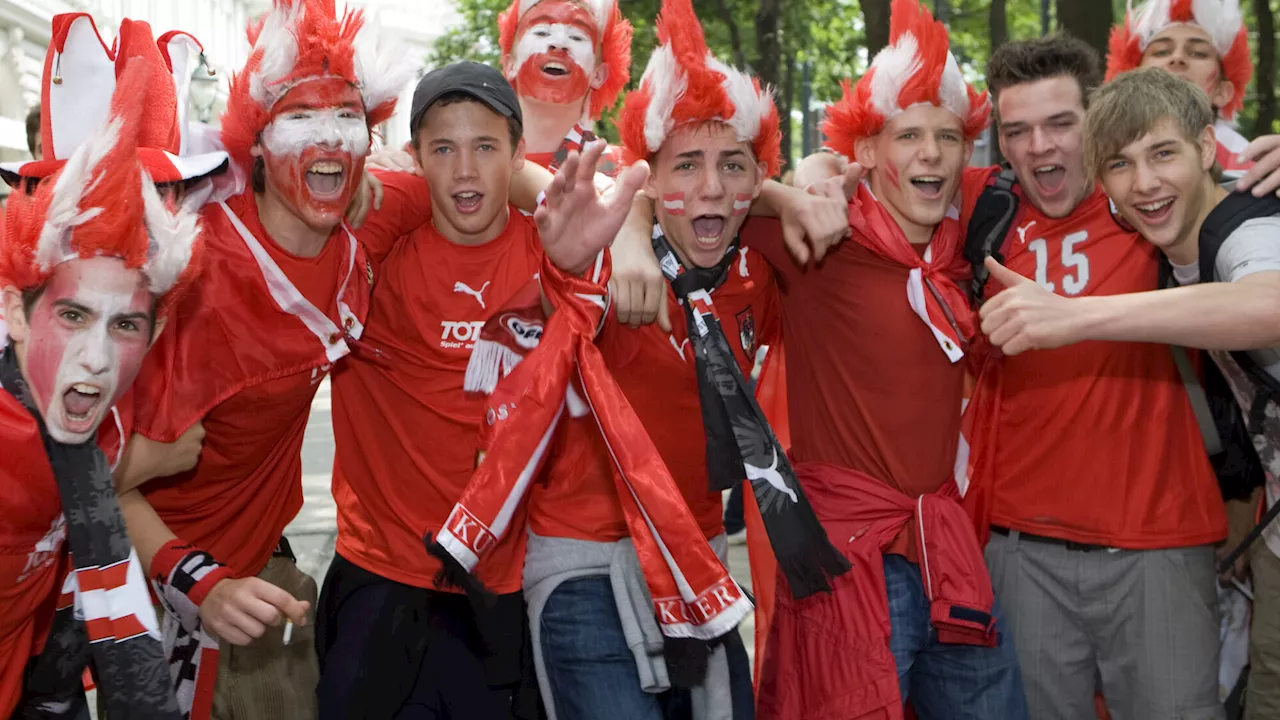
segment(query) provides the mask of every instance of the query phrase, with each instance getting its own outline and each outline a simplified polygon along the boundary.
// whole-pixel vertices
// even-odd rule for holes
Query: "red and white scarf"
[[[906,291],[911,308],[931,330],[942,350],[954,364],[964,357],[965,348],[977,327],[964,290],[957,280],[963,246],[957,212],[951,207],[936,229],[922,258],[909,242],[896,220],[875,197],[867,183],[862,182],[850,204],[849,218],[856,242],[878,255],[910,269]]]
[[[607,308],[608,259],[602,256],[590,280],[568,276],[544,260],[541,276],[542,290],[557,310],[539,333],[534,324],[543,318],[526,293],[517,294],[508,308],[496,313],[486,329],[493,340],[505,334],[504,347],[523,358],[495,388],[486,405],[486,455],[436,539],[437,546],[469,573],[510,528],[510,521],[539,470],[566,406],[576,416],[575,407],[593,414],[614,462],[617,493],[649,588],[659,626],[666,637],[711,640],[732,631],[752,606],[710,547],[653,442],[608,369],[593,341]]]

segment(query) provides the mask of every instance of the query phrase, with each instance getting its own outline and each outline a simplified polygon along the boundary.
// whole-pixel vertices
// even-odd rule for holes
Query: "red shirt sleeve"
[[[769,263],[777,274],[779,280],[785,285],[795,281],[804,269],[796,263],[784,244],[780,221],[776,218],[752,216],[747,218],[738,236],[743,245],[761,254]]]
[[[383,201],[380,209],[370,211],[364,223],[356,234],[370,255],[379,263],[389,253],[397,239],[429,221],[432,215],[430,191],[425,179],[411,173],[370,169],[383,186]]]

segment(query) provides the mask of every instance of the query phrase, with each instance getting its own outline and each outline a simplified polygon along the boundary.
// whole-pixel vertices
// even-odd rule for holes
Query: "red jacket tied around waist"
[[[997,641],[992,610],[994,595],[971,520],[958,502],[960,492],[950,480],[936,492],[913,498],[864,473],[822,463],[797,464],[795,470],[833,544],[853,562],[853,571],[834,580],[833,590],[798,601],[779,591],[759,688],[759,718],[805,718],[809,720],[849,720],[853,718],[901,718],[903,714],[895,664],[889,644],[891,626],[882,554],[902,528],[910,524],[925,591],[930,600],[931,618],[940,642],[994,647]]]

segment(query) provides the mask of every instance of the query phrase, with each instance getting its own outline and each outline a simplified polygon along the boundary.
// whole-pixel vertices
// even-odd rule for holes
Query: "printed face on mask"
[[[552,104],[567,104],[581,101],[593,87],[598,87],[605,79],[597,67],[598,29],[589,10],[578,3],[559,0],[546,0],[538,3],[521,18],[517,28],[517,41],[507,68],[507,76],[520,95]]]
[[[738,140],[735,129],[723,123],[713,122],[679,128],[669,135],[651,161],[652,171],[646,185],[646,193],[654,202],[656,217],[666,236],[684,263],[700,267],[713,267],[721,261],[731,241],[737,236],[752,202],[757,197],[766,178],[764,166],[756,161],[751,143]]]
[[[108,256],[61,262],[28,313],[23,310],[20,292],[10,287],[5,293],[5,314],[10,320],[10,334],[18,345],[27,384],[52,437],[60,443],[81,444],[92,439],[107,412],[129,388],[139,370],[153,336],[154,302],[142,271],[127,269],[122,260]]]
[[[362,99],[357,89],[340,79],[326,79],[306,82],[292,89],[274,105],[271,121],[262,132],[260,142],[252,151],[263,158],[266,171],[266,190],[312,229],[327,233],[340,223],[363,176],[364,163],[370,147],[370,136]]]

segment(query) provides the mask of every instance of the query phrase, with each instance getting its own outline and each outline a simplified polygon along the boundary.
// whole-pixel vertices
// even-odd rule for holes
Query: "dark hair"
[[[265,193],[266,189],[265,168],[265,163],[263,157],[259,156],[254,158],[250,179],[252,188],[255,193],[260,194]]]
[[[28,148],[30,153],[35,160],[40,160],[43,158],[36,156],[36,146],[40,142],[41,124],[41,111],[39,106],[35,106],[28,114],[26,118],[26,131]]]
[[[413,128],[411,143],[415,150],[419,150],[419,134],[428,112],[431,107],[451,105],[464,102],[476,103],[497,114],[491,107],[471,94],[460,91],[453,91],[441,96],[423,110],[417,126]],[[521,138],[523,133],[521,122],[514,117],[506,116],[513,153]]]
[[[989,59],[986,77],[998,121],[999,95],[1003,90],[1012,86],[1063,76],[1073,77],[1080,86],[1082,100],[1087,108],[1089,94],[1103,82],[1100,58],[1095,50],[1080,39],[1068,35],[1056,34],[1045,37],[1009,42],[996,49]]]

